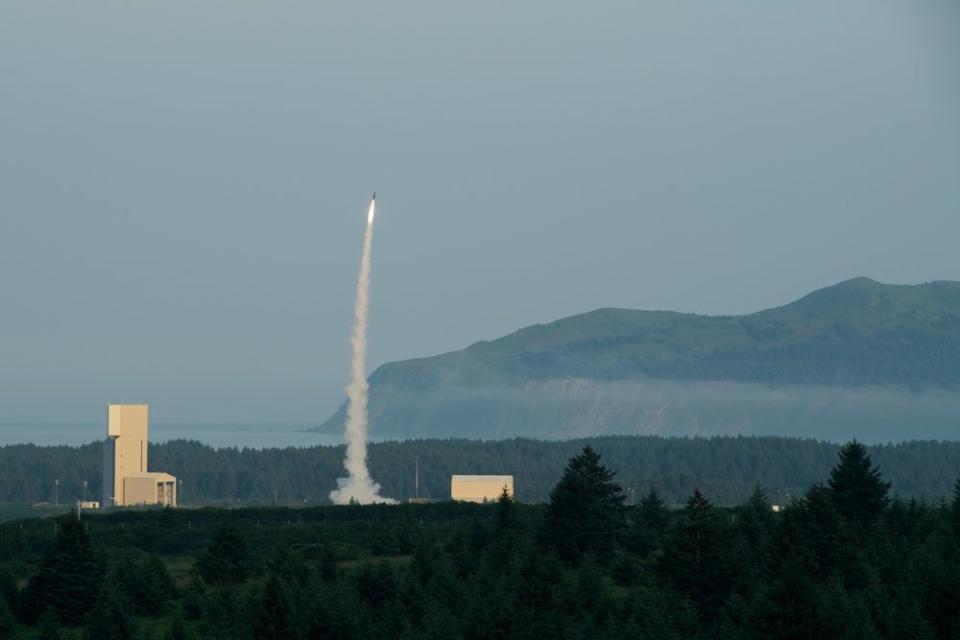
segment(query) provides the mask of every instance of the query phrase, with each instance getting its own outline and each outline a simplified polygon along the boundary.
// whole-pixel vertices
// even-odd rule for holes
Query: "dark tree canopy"
[[[183,620],[181,617],[176,617],[169,626],[164,635],[164,640],[189,640],[191,637],[187,630]]]
[[[297,632],[293,620],[292,606],[286,585],[274,574],[269,578],[262,594],[256,601],[253,608],[250,635],[253,640],[271,640],[277,638],[297,638]]]
[[[507,468],[515,473],[517,501],[545,503],[569,460],[589,444],[617,474],[618,483],[639,493],[653,484],[669,505],[681,505],[696,486],[702,487],[717,504],[739,504],[745,501],[757,481],[773,494],[799,496],[812,484],[823,481],[836,461],[840,446],[835,443],[784,437],[735,437],[689,438],[646,436],[605,436],[588,439],[548,441],[519,438],[495,441],[430,439],[370,443],[370,472],[383,483],[383,494],[401,499],[416,495],[412,460],[429,461],[420,477],[419,496],[441,501],[450,497],[450,475],[460,473],[498,473]],[[325,504],[325,494],[317,487],[334,485],[342,470],[343,448],[329,446],[257,449],[214,448],[182,440],[150,444],[150,457],[154,464],[183,479],[183,497],[189,507],[240,500],[245,504]],[[53,500],[53,479],[60,478],[60,504],[83,497],[83,480],[89,480],[88,496],[99,495],[102,458],[101,443],[75,447],[0,446],[0,502],[32,503]],[[960,465],[960,440],[947,442],[919,441],[870,446],[871,457],[902,498],[951,496]],[[169,513],[161,522],[161,528],[170,521]]]
[[[16,611],[18,600],[19,595],[15,577],[5,566],[0,565],[0,599],[4,600],[6,604],[11,611]]]
[[[499,534],[508,535],[511,533],[516,533],[521,526],[514,509],[513,499],[509,493],[506,486],[504,486],[497,500],[495,523],[495,529]]]
[[[680,519],[672,534],[661,566],[678,590],[689,597],[701,614],[709,619],[716,615],[730,585],[728,558],[730,551],[727,528],[720,513],[698,490],[694,490],[681,514]]]
[[[39,636],[40,640],[62,640],[63,636],[58,619],[52,609],[48,608],[39,618],[38,625]]]
[[[740,517],[738,529],[744,535],[746,544],[751,548],[758,549],[763,546],[772,531],[774,523],[774,516],[769,498],[766,492],[761,486],[757,485]]]
[[[875,522],[889,502],[888,494],[891,484],[884,481],[878,468],[874,467],[864,445],[856,441],[851,441],[840,450],[838,463],[831,472],[828,484],[831,495],[841,517],[857,526],[862,526]]]
[[[670,523],[670,516],[665,502],[655,488],[651,486],[634,511],[628,546],[641,555],[647,555],[660,547]]]
[[[620,486],[613,481],[615,473],[601,464],[600,456],[588,445],[581,454],[570,460],[561,479],[552,492],[542,526],[542,539],[557,551],[561,558],[569,560],[587,554],[593,554],[600,558],[608,556],[613,550],[625,521],[625,497]]]
[[[208,584],[233,583],[239,582],[245,579],[248,573],[248,563],[246,547],[244,542],[234,527],[224,521],[216,530],[208,548],[198,561],[197,566],[201,576]]]
[[[5,599],[0,598],[0,640],[7,640],[15,637],[17,624],[13,612]]]
[[[659,492],[650,490],[637,505],[625,506],[612,474],[589,448],[571,458],[550,505],[526,504],[502,495],[496,504],[449,502],[290,509],[285,507],[159,510],[143,508],[87,514],[89,529],[61,520],[30,519],[0,524],[0,637],[153,640],[286,638],[290,640],[400,640],[429,639],[504,640],[546,638],[625,640],[883,639],[960,640],[960,528],[954,529],[960,502],[886,499],[884,480],[854,446],[837,464],[834,474],[825,466],[820,477],[834,485],[817,484],[775,513],[760,485],[740,505],[722,507],[713,486],[691,491],[682,509],[670,510]],[[37,623],[4,615],[3,607],[26,611],[39,584],[77,585],[76,559],[97,557],[106,569],[97,600],[84,621],[66,621],[61,635],[51,602]],[[850,487],[874,486],[872,511],[857,517],[842,502]]]
[[[136,636],[136,629],[135,622],[124,601],[123,594],[111,584],[103,589],[95,607],[87,615],[83,636],[84,640],[133,640]]]
[[[56,540],[44,559],[36,574],[32,576],[21,599],[21,610],[25,621],[35,622],[49,606],[61,621],[72,624],[81,622],[97,601],[104,574],[103,564],[93,546],[83,524],[72,517],[62,519]]]
[[[956,482],[952,506],[952,510],[954,529],[956,535],[956,539],[960,542],[960,477]]]

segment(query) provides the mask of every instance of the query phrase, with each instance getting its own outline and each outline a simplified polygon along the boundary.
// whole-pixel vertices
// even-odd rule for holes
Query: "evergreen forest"
[[[449,500],[452,474],[514,474],[517,500],[528,503],[546,502],[564,471],[566,462],[586,445],[593,447],[616,472],[629,504],[638,502],[642,493],[653,484],[671,507],[681,506],[696,487],[717,505],[735,505],[746,501],[757,482],[766,488],[774,504],[787,504],[827,475],[837,456],[840,444],[807,439],[768,437],[669,438],[654,436],[610,436],[556,441],[517,439],[490,441],[454,439],[411,440],[370,443],[369,462],[373,477],[383,486],[383,494],[404,500],[415,495],[415,469],[419,468],[421,498]],[[180,440],[150,445],[149,468],[173,473],[181,482],[181,503],[191,506],[314,505],[328,504],[327,495],[343,472],[343,446],[273,449],[215,449],[193,441]],[[101,499],[102,443],[93,443],[79,447],[22,445],[0,446],[0,503],[70,503],[83,497]],[[954,481],[960,473],[960,441],[913,441],[871,447],[872,457],[886,472],[893,496],[933,500],[951,496]]]
[[[632,505],[613,464],[590,445],[573,452],[543,504],[524,504],[503,493],[495,503],[473,504],[445,501],[425,504],[122,510],[0,523],[0,638],[153,639],[358,639],[453,638],[686,639],[835,638],[960,639],[960,481],[955,476],[952,496],[931,501],[899,498],[865,446],[852,441],[837,451],[831,468],[781,510],[773,510],[769,492],[758,483],[737,506],[717,506],[707,485],[692,489],[678,508],[670,508],[660,486],[649,485]]]

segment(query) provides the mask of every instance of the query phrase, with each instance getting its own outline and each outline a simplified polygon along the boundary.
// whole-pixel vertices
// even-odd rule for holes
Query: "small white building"
[[[500,496],[505,487],[511,499],[514,495],[514,480],[512,475],[453,475],[451,479],[451,499],[455,501],[464,501],[481,503],[496,501]]]

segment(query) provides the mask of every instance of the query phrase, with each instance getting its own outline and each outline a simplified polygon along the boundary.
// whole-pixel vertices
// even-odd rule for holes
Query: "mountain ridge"
[[[588,433],[758,433],[757,420],[777,422],[777,434],[809,435],[803,428],[795,434],[789,420],[768,416],[771,398],[762,399],[760,411],[744,398],[741,409],[725,405],[752,389],[755,397],[770,396],[770,389],[794,388],[795,395],[814,390],[820,407],[848,403],[844,391],[874,403],[889,404],[877,391],[883,389],[905,398],[928,391],[936,396],[934,416],[928,416],[930,407],[903,414],[948,426],[953,406],[940,396],[952,399],[960,385],[960,282],[936,281],[915,285],[888,285],[861,276],[821,289],[784,305],[747,314],[712,316],[676,312],[605,308],[525,327],[497,339],[475,342],[462,350],[381,365],[370,377],[372,433],[396,437],[460,435],[566,437]],[[810,416],[813,409],[803,402],[785,402],[777,395],[775,412]],[[336,432],[342,426],[343,407],[318,430]],[[716,383],[740,386],[726,395],[712,391]],[[852,406],[844,409],[840,425],[857,413]],[[630,394],[638,396],[631,407]]]

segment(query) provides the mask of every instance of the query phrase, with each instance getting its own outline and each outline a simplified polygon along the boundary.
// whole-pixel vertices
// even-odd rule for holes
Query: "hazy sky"
[[[6,2],[0,5],[0,421],[102,420],[107,401],[149,401],[154,421],[321,423],[340,403],[348,371],[348,336],[367,198],[376,189],[380,211],[374,244],[370,365],[451,350],[528,325],[604,306],[738,314],[785,303],[813,289],[861,274],[897,284],[960,277],[960,4],[954,0],[810,2],[729,1],[591,2]]]

